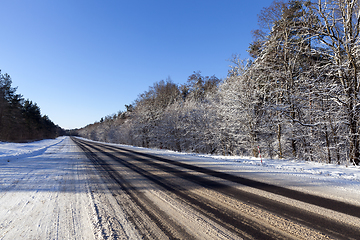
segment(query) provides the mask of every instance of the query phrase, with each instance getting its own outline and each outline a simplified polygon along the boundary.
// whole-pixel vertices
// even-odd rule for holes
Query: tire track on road
[[[109,153],[108,150],[114,151],[113,147],[108,145],[98,144],[96,148],[93,143],[81,143],[87,144],[97,151],[102,152],[109,157],[115,160],[136,172],[137,172],[168,191],[175,194],[184,201],[202,214],[206,216],[229,230],[234,232],[243,237],[247,237],[259,239],[287,239],[291,236],[280,230],[274,231],[273,227],[266,226],[258,222],[254,222],[251,218],[244,217],[244,215],[237,214],[231,210],[213,202],[205,198],[191,193],[187,190],[173,184],[166,183],[166,179],[164,179],[160,176],[155,175],[132,163],[122,160],[122,158],[114,155],[114,153]],[[166,172],[181,174],[176,177],[186,178],[194,181],[194,176],[188,174],[182,171],[177,171],[173,169],[145,161],[145,160],[131,154],[123,152],[119,153],[116,154],[121,154],[126,157],[130,157],[132,160],[151,165]],[[213,182],[209,185],[204,185],[204,182],[210,183],[201,177],[200,185],[214,189],[215,184],[217,186],[215,190],[217,191],[226,186]]]
[[[352,226],[349,226],[337,221],[285,204],[257,195],[247,192],[242,191],[233,187],[198,176],[193,175],[186,171],[179,170],[172,167],[163,165],[162,163],[169,163],[169,165],[173,165],[180,166],[185,169],[191,170],[215,177],[222,176],[222,178],[220,179],[231,180],[237,179],[237,177],[229,174],[214,171],[195,166],[182,163],[146,154],[139,154],[137,152],[122,148],[106,145],[101,145],[105,148],[111,150],[122,151],[120,154],[127,156],[144,164],[150,165],[156,168],[193,182],[202,186],[205,188],[212,189],[216,191],[240,201],[260,208],[309,227],[322,232],[337,239],[357,239],[360,235],[360,230]],[[258,184],[262,190],[263,183],[252,180],[249,181],[256,182],[251,187],[257,188]],[[282,193],[289,189],[283,188],[268,184],[264,184],[269,187],[273,187],[276,189],[282,189]],[[347,209],[350,206],[356,211],[357,206],[354,206],[344,203]],[[318,199],[318,197],[313,195],[305,194],[306,195]],[[343,204],[342,202],[335,201],[339,206]],[[161,163],[154,162],[153,160],[161,161]],[[286,195],[289,199],[293,196]],[[147,158],[140,158],[139,155],[140,155]],[[350,215],[358,215],[358,213],[354,213]],[[324,207],[321,203],[316,204]],[[300,191],[298,195],[302,195]],[[327,203],[323,204],[327,207]]]
[[[251,193],[244,191],[232,186],[214,180],[214,178],[222,179],[228,181],[258,189],[299,201],[306,196],[313,199],[306,199],[306,203],[312,202],[316,206],[326,208],[329,203],[333,202],[337,205],[331,209],[340,209],[342,213],[347,213],[350,207],[353,211],[348,215],[357,217],[359,214],[359,207],[338,201],[308,194],[276,186],[213,170],[191,165],[181,162],[131,150],[116,146],[98,143],[83,142],[82,143],[86,144],[96,150],[147,178],[159,186],[176,195],[181,199],[214,221],[226,228],[237,233],[243,237],[248,235],[238,229],[246,229],[245,232],[255,235],[262,231],[268,236],[257,236],[256,238],[263,239],[278,235],[277,239],[281,238],[281,236],[285,238],[283,234],[277,233],[263,226],[259,228],[259,224],[248,219],[241,219],[229,210],[220,206],[216,206],[206,198],[192,194],[186,189],[171,183],[167,183],[167,179],[157,174],[153,174],[151,168],[165,172],[199,185],[207,189],[211,189],[222,194],[238,201],[246,203],[277,215],[326,234],[337,239],[357,239],[360,234],[360,229],[343,223],[337,220],[286,204]],[[241,226],[233,223],[243,221]],[[148,165],[149,169],[144,168]],[[294,197],[291,194],[296,193]],[[324,203],[320,202],[324,199]]]
[[[319,196],[313,195],[290,189],[254,180],[217,171],[188,164],[156,156],[119,147],[110,146],[117,149],[146,157],[183,168],[198,172],[218,178],[261,190],[279,195],[310,204],[329,209],[359,218],[360,218],[360,206],[357,206],[343,202]]]
[[[193,237],[184,230],[181,226],[174,222],[170,220],[168,216],[164,213],[145,196],[130,185],[126,183],[126,180],[120,175],[110,166],[95,153],[89,148],[97,149],[83,142],[79,143],[78,141],[75,141],[79,146],[85,153],[89,159],[93,162],[96,167],[104,169],[111,179],[117,183],[121,188],[141,210],[147,216],[148,216],[155,225],[158,226],[161,231],[164,235],[163,237],[159,236],[159,232],[156,232],[144,223],[149,222],[138,214],[136,210],[132,209],[130,210],[132,214],[129,214],[129,219],[137,228],[143,235],[144,239],[160,239],[165,236],[171,239],[192,239]],[[112,194],[116,197],[116,192]]]

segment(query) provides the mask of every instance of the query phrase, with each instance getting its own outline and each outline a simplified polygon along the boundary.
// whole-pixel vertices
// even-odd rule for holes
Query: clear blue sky
[[[257,28],[257,16],[262,8],[270,5],[272,1],[268,0],[249,1],[245,0],[95,0],[1,0],[0,69],[12,77],[14,87],[18,86],[18,93],[38,104],[42,113],[48,115],[53,122],[66,129],[78,128],[94,122],[107,115],[125,110],[124,104],[129,104],[156,82],[170,77],[174,83],[185,83],[193,71],[201,71],[203,75],[210,76],[215,75],[219,78],[226,77],[231,54],[240,54],[244,58],[248,58],[247,47],[252,40],[251,31]]]

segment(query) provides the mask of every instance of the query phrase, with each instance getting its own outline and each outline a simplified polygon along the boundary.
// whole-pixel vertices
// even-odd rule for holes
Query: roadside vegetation
[[[52,122],[46,115],[41,115],[39,106],[28,99],[26,101],[20,94],[16,93],[17,89],[11,86],[12,82],[10,75],[0,73],[0,141],[18,142],[36,140],[54,138],[62,134],[63,130]]]
[[[360,88],[359,74],[360,70],[359,54],[360,12],[359,2],[354,0],[340,1],[318,1],[275,1],[268,7],[263,9],[259,15],[259,29],[253,31],[254,40],[250,45],[248,51],[253,59],[247,60],[235,55],[230,61],[231,65],[226,79],[219,79],[214,76],[202,76],[200,72],[194,72],[183,85],[174,84],[170,79],[156,83],[143,93],[132,104],[126,105],[127,111],[107,116],[99,121],[77,130],[77,134],[90,139],[138,146],[204,153],[228,155],[248,155],[258,157],[260,150],[263,157],[278,158],[292,158],[331,163],[349,163],[360,165],[360,130],[359,126]]]

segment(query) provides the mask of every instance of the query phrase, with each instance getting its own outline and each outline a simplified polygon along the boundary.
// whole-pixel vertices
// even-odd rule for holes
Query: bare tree
[[[347,137],[349,145],[349,158],[354,164],[359,165],[360,161],[359,140],[359,105],[360,107],[359,96],[360,85],[359,78],[359,43],[360,21],[360,13],[359,2],[355,0],[322,1],[320,0],[310,6],[308,15],[315,17],[319,20],[316,27],[312,26],[304,29],[303,34],[316,44],[311,48],[311,55],[314,57],[321,57],[321,61],[314,61],[314,70],[324,75],[318,78],[329,82],[326,92],[329,99],[342,108],[342,112],[346,120],[345,124],[348,132]]]

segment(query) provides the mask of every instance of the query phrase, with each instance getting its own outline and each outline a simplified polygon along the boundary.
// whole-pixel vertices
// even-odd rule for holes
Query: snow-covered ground
[[[87,168],[85,156],[69,137],[60,137],[60,138],[29,143],[0,143],[0,239],[95,239],[99,220],[96,215],[99,210],[99,199],[104,197],[104,190],[98,197],[92,181],[100,181],[94,170]],[[353,166],[343,166],[311,162],[234,157],[215,156],[181,153],[165,150],[158,150],[124,146],[144,152],[153,154],[204,167],[218,170],[295,189],[360,205],[360,168]]]
[[[60,137],[60,138],[33,142],[27,143],[14,143],[0,142],[0,163],[1,165],[8,161],[15,159],[40,155],[43,153],[52,146],[58,145],[59,144],[64,141],[65,137]]]

